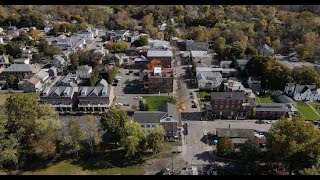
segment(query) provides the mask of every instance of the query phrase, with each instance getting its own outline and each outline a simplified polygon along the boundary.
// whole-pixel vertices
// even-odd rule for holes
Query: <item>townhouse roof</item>
[[[79,88],[79,92],[78,96],[81,97],[95,96],[104,97],[108,97],[110,93],[110,91],[109,86],[105,87],[97,86],[98,87],[90,86],[82,86],[80,87]]]
[[[63,97],[67,97],[71,98],[72,97],[74,93],[74,89],[73,87],[59,86],[54,86],[52,87],[46,87],[40,94],[41,97],[48,97],[56,95],[57,96]]]
[[[290,110],[287,106],[286,104],[282,103],[259,103],[261,104],[257,104],[256,109],[257,112],[262,111],[270,111],[285,112],[289,112]]]

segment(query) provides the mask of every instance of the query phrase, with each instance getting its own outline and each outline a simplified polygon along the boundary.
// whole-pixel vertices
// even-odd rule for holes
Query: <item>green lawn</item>
[[[196,92],[197,98],[203,98],[207,96],[211,97],[211,92],[202,91],[198,91]]]
[[[11,97],[9,96],[13,94],[8,94],[10,93],[6,94],[0,94],[0,105],[3,105],[8,97]],[[35,97],[37,98],[38,96],[38,94],[34,93],[20,93],[17,95],[23,95]]]
[[[127,166],[129,167],[120,168],[116,167],[100,169],[90,170],[84,170],[80,165],[76,165],[69,162],[64,161],[58,163],[49,165],[49,167],[43,170],[29,171],[23,173],[21,174],[30,175],[142,175],[144,174],[143,165]]]
[[[269,97],[256,97],[256,102],[259,103],[274,103],[274,101]]]
[[[304,103],[298,103],[297,106],[298,109],[301,114],[308,120],[320,119],[320,118],[313,110],[313,109],[306,104]]]
[[[142,98],[146,99],[146,102],[149,108],[149,111],[157,111],[159,106],[166,102],[168,102],[169,98],[169,96],[145,96]]]
[[[310,102],[312,103],[308,103],[315,109],[316,109],[317,112],[320,113],[320,103],[318,102]]]

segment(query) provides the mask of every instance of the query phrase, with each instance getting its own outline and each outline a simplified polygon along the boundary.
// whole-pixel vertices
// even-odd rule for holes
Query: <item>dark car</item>
[[[123,106],[130,106],[130,104],[126,103],[127,104],[123,104]]]
[[[159,172],[155,175],[171,175],[171,170],[169,168],[165,168],[163,169]]]
[[[259,120],[254,123],[260,124],[264,124],[266,123],[262,120]]]
[[[197,108],[197,104],[193,104],[191,107],[193,108]]]
[[[133,70],[129,70],[129,73],[133,73]]]
[[[115,83],[113,84],[111,85],[113,86],[117,86],[117,84]]]
[[[193,95],[193,92],[190,92],[190,95]]]

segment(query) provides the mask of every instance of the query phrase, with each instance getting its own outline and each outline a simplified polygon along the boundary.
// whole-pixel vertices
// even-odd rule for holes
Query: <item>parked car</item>
[[[268,124],[272,124],[272,121],[270,120],[265,122]]]
[[[264,124],[266,123],[262,120],[259,120],[254,123],[260,124]]]
[[[195,108],[197,108],[197,106],[198,105],[194,104],[190,107]]]
[[[194,99],[194,96],[193,95],[189,96],[192,98],[190,99]]]
[[[196,103],[194,99],[192,99],[191,103],[192,101],[192,103]]]
[[[133,70],[129,70],[129,73],[133,73]]]
[[[193,92],[190,92],[190,95],[193,95]]]
[[[159,173],[156,174],[159,175],[171,175],[171,171],[170,168],[166,168],[162,169]]]
[[[124,106],[130,106],[130,104],[126,103],[124,104],[122,105]]]
[[[117,84],[115,83],[113,84],[111,85],[113,86],[117,86]]]
[[[182,108],[184,111],[186,109],[185,105],[182,105],[181,109]]]
[[[141,96],[138,96],[134,97],[134,99],[142,99],[142,97]]]

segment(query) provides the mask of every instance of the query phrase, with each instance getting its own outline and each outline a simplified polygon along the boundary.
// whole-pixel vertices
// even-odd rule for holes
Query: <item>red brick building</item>
[[[173,69],[171,68],[166,68],[156,67],[152,70],[144,70],[144,71],[140,73],[140,83],[142,84],[142,88],[141,91],[145,93],[151,93],[149,94],[158,93],[166,93],[173,92],[173,82],[174,76]]]

